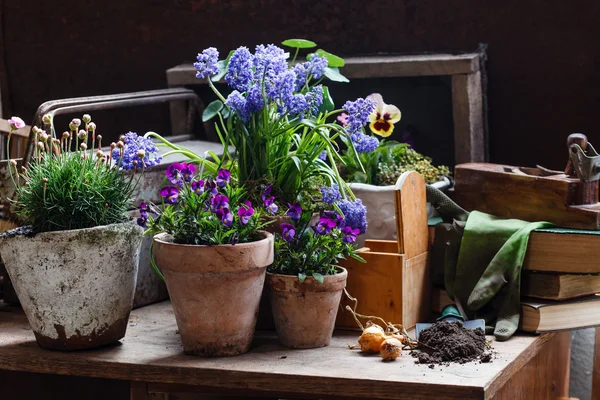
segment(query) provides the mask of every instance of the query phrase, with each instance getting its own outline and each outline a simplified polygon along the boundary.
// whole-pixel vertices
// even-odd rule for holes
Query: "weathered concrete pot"
[[[29,237],[22,228],[0,233],[0,251],[13,285],[39,345],[45,348],[59,350],[75,350],[92,348],[115,342],[125,336],[135,290],[140,246],[144,230],[132,222],[83,229],[41,233]]]
[[[278,334],[279,340],[284,346],[292,348],[317,348],[329,345],[333,333],[336,316],[344,287],[345,289],[348,272],[340,267],[341,273],[325,276],[323,284],[319,284],[314,278],[309,277],[301,284],[297,276],[267,273],[266,283],[270,292],[270,297],[276,329]]]
[[[175,244],[169,234],[159,234],[154,237],[154,257],[165,278],[183,345],[185,354],[210,357],[238,355],[247,352],[250,347],[256,325],[259,303],[265,280],[266,267],[274,261],[273,235],[267,232],[260,232],[261,239],[254,242],[231,245],[204,246]]]

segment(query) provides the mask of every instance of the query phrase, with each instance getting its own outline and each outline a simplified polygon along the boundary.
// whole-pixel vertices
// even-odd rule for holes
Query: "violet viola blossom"
[[[196,194],[199,195],[203,194],[205,189],[205,184],[204,180],[194,180],[193,182],[192,180],[191,187],[192,191]]]
[[[196,169],[195,168],[193,164],[182,163],[181,166],[182,167],[180,172],[182,177],[185,182],[191,182],[192,179]]]
[[[216,212],[223,209],[229,208],[229,200],[227,196],[220,194],[217,195],[211,199],[211,204],[213,212]]]
[[[331,232],[331,230],[337,227],[337,221],[329,218],[327,217],[321,217],[318,223],[315,227],[315,231],[320,234],[327,234]]]
[[[165,173],[167,178],[171,183],[176,184],[181,184],[182,182],[182,169],[184,168],[183,164],[179,163],[174,163],[170,165],[166,169]]]
[[[244,205],[240,206],[238,210],[238,216],[242,225],[247,225],[250,220],[250,219],[254,214],[254,210],[252,207],[251,202],[247,201],[246,201]]]
[[[294,221],[298,221],[300,219],[302,212],[303,211],[301,206],[300,203],[290,204],[288,202],[289,209],[286,214]]]
[[[229,227],[233,225],[233,215],[230,211],[229,208],[223,208],[216,211],[216,216],[222,221],[223,225]]]
[[[357,228],[352,228],[351,226],[347,226],[342,230],[343,238],[343,242],[348,243],[354,243],[356,240],[358,234],[359,236],[360,232],[361,231]]]
[[[219,187],[223,188],[224,187],[229,183],[231,174],[228,170],[224,169],[220,169],[217,174],[216,183]]]
[[[218,190],[215,182],[211,180],[205,183],[205,191],[207,191],[212,195],[210,196],[215,196],[218,194]]]
[[[164,199],[165,203],[169,204],[173,204],[177,203],[179,192],[178,188],[173,186],[166,186],[161,189],[160,194]]]
[[[296,230],[295,232],[295,227],[291,224],[283,223],[280,225],[282,232],[282,237],[285,241],[289,242],[292,241],[295,236]]]

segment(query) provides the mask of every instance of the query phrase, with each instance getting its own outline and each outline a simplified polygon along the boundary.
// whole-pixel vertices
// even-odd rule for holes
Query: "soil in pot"
[[[0,233],[0,251],[20,302],[40,346],[48,349],[65,350],[87,349],[113,343],[124,337],[135,291],[139,252],[143,231],[135,222],[122,223],[85,229],[39,233],[33,236],[30,230],[22,228]]]
[[[301,284],[297,276],[274,274],[268,273],[266,282],[269,289],[269,295],[272,307],[274,320],[279,340],[284,346],[292,348],[317,348],[329,345],[333,332],[337,313],[343,290],[346,286],[347,270],[340,268],[341,272],[335,275],[325,276],[323,284],[319,284],[314,278],[309,277]]]
[[[172,303],[185,353],[193,355],[210,357],[239,355],[249,350],[255,329],[259,304],[265,280],[266,267],[273,262],[273,234],[261,232],[261,239],[254,242],[231,245],[202,246],[175,244],[168,234],[160,234],[154,237],[154,255],[157,265],[163,272]]]

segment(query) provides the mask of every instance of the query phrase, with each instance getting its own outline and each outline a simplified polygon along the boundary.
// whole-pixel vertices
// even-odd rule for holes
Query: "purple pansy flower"
[[[182,182],[182,169],[184,168],[184,164],[178,163],[174,163],[170,165],[166,169],[165,173],[167,178],[171,183],[176,184],[181,184]]]
[[[164,199],[165,203],[170,204],[174,204],[177,202],[179,191],[177,187],[171,186],[166,186],[161,189],[160,194]]]
[[[203,180],[194,180],[193,182],[192,180],[191,187],[192,191],[196,194],[199,195],[203,194],[205,189],[205,181]]]
[[[216,216],[222,221],[223,225],[228,227],[232,226],[233,222],[233,215],[230,211],[229,208],[223,208],[216,211]]]
[[[182,177],[185,182],[190,182],[192,179],[196,169],[193,164],[182,163],[180,172]]]
[[[331,232],[331,230],[337,227],[337,221],[334,219],[329,218],[326,216],[324,216],[320,218],[318,223],[315,228],[315,231],[320,234],[327,234]]]
[[[147,228],[147,218],[140,217],[138,218],[137,219],[137,223],[140,227],[145,228]]]
[[[295,232],[295,228],[292,224],[282,223],[280,225],[282,232],[282,237],[284,240],[289,242],[292,241],[295,236],[296,230]]]
[[[218,194],[218,190],[215,182],[211,180],[210,180],[205,183],[205,191],[207,191],[212,195],[210,196],[215,196]]]
[[[356,240],[358,234],[359,236],[360,232],[361,231],[357,228],[352,228],[351,226],[347,226],[342,230],[343,236],[343,242],[348,243],[354,243]]]
[[[262,194],[262,199],[264,203],[265,201],[265,206],[267,206],[266,202],[268,198],[272,199],[275,197],[269,197],[271,193],[272,187],[273,185],[269,183],[269,184],[266,185],[264,190]]]
[[[247,225],[250,220],[250,219],[254,214],[254,210],[251,205],[251,204],[248,200],[244,205],[240,206],[238,210],[238,216],[242,225]]]
[[[220,187],[222,188],[226,186],[229,182],[231,174],[228,170],[224,169],[220,169],[218,172],[216,180],[216,184]]]
[[[273,215],[275,215],[278,211],[279,207],[278,209],[278,205],[273,202],[266,207],[267,212]]]
[[[141,202],[139,207],[140,213],[141,218],[147,219],[148,217],[148,213],[149,209],[147,204],[145,202]]]
[[[227,196],[220,194],[217,195],[211,199],[211,205],[213,212],[224,209],[229,207],[229,200]]]
[[[298,221],[300,219],[302,212],[303,211],[301,206],[300,203],[290,204],[288,203],[289,208],[286,214],[294,221]]]

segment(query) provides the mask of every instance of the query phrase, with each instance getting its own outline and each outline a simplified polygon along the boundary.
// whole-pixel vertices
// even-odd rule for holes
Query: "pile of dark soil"
[[[461,321],[451,322],[443,321],[439,321],[421,332],[419,338],[419,347],[420,351],[411,353],[417,359],[416,363],[425,364],[429,364],[431,368],[436,364],[447,364],[451,362],[455,362],[463,364],[472,361],[491,362],[491,352],[487,351],[487,345],[484,331],[480,329],[470,330],[465,329]]]

